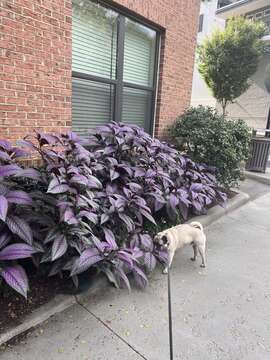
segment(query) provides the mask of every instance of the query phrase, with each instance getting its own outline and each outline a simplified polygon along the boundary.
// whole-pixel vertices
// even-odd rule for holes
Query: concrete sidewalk
[[[270,187],[261,188],[258,183],[246,182],[244,188],[252,193],[254,200],[208,227],[206,231],[208,240],[208,259],[207,268],[203,269],[189,260],[192,252],[189,248],[177,254],[172,267],[172,284],[175,360],[270,360],[270,268],[269,264],[270,252],[270,193],[265,193]],[[146,291],[133,290],[131,294],[124,290],[108,289],[106,293],[100,292],[90,298],[81,305],[75,305],[70,309],[54,317],[45,324],[35,330],[21,343],[5,350],[0,355],[0,360],[127,360],[132,359],[162,360],[169,359],[168,344],[167,291],[166,277],[157,271],[153,276]]]

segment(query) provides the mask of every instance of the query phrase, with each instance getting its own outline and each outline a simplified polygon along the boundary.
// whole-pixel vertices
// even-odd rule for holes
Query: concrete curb
[[[265,184],[270,185],[270,174],[266,175],[265,173],[258,173],[247,171],[245,171],[245,174],[246,178],[249,178]]]
[[[39,325],[47,320],[52,316],[67,309],[76,304],[80,304],[84,303],[86,299],[97,291],[107,286],[109,282],[105,276],[99,274],[95,279],[90,289],[83,293],[76,295],[59,295],[46,304],[35,310],[25,318],[23,323],[11,329],[7,330],[7,332],[0,335],[0,346],[15,337]],[[230,212],[240,207],[249,201],[249,195],[243,192],[237,191],[237,195],[229,201],[226,207],[215,206],[209,210],[207,215],[194,217],[191,221],[199,221],[206,227]]]

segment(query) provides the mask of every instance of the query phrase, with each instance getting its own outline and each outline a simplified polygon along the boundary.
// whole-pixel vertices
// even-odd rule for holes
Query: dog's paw
[[[192,261],[196,261],[196,258],[193,257],[189,259]]]
[[[168,274],[168,269],[166,267],[163,271],[163,274]]]
[[[205,264],[201,264],[200,266],[201,268],[205,268],[207,266]]]

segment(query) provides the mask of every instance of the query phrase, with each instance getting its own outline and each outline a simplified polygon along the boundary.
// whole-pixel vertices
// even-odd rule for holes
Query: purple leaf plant
[[[8,285],[25,297],[27,296],[28,286],[28,282],[26,274],[22,266],[18,264],[19,259],[31,258],[33,254],[37,252],[33,245],[34,236],[30,225],[24,217],[26,213],[31,213],[32,197],[27,191],[31,183],[36,184],[39,177],[39,171],[29,168],[25,168],[21,165],[19,159],[28,155],[22,149],[13,146],[9,142],[2,140],[0,143],[0,275]]]
[[[203,214],[211,204],[222,203],[226,200],[226,195],[219,190],[213,169],[193,162],[186,156],[180,153],[171,146],[152,137],[139,127],[113,122],[99,128],[83,139],[71,132],[66,134],[46,134],[38,132],[20,142],[20,148],[16,148],[4,141],[0,142],[0,231],[0,274],[5,281],[16,290],[25,296],[28,288],[24,275],[17,262],[26,257],[32,258],[36,265],[50,264],[49,276],[68,271],[75,284],[79,274],[93,267],[103,271],[114,284],[119,287],[123,284],[130,289],[129,278],[133,277],[138,286],[143,287],[147,284],[147,273],[153,271],[158,261],[167,262],[167,253],[152,242],[155,233],[161,229],[186,220],[194,214]],[[38,169],[24,168],[16,158],[33,153],[41,157],[44,164]]]

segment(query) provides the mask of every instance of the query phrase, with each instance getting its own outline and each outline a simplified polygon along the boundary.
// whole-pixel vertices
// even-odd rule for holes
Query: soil
[[[63,291],[63,280],[56,276],[49,278],[35,274],[33,275],[28,275],[29,279],[30,290],[26,301],[22,296],[11,290],[6,291],[5,293],[0,295],[0,333],[2,333],[9,329],[22,323],[26,315],[29,314],[42,305],[46,303],[57,295]]]

